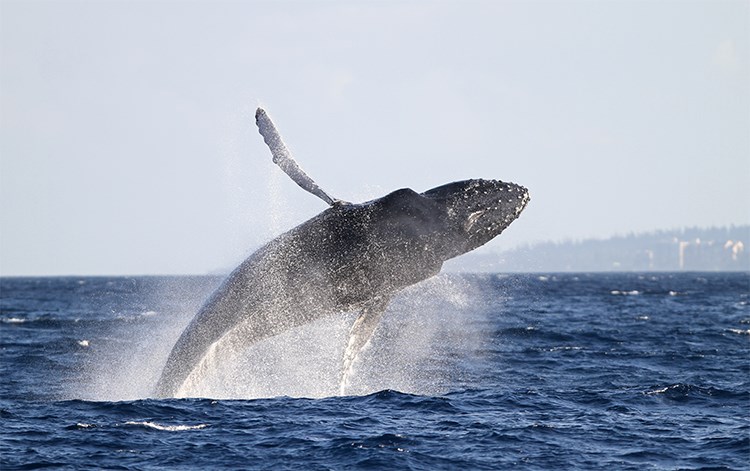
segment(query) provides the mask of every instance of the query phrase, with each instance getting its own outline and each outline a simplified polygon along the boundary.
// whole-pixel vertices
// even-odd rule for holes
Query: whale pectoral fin
[[[330,197],[327,193],[320,188],[315,181],[306,174],[294,159],[283,141],[278,131],[268,115],[262,108],[258,108],[256,112],[256,123],[260,133],[271,151],[274,162],[296,183],[302,188],[321,199],[331,206],[337,203],[343,203],[343,201]]]
[[[340,387],[340,394],[344,394],[349,382],[349,378],[351,371],[351,367],[361,351],[370,340],[391,298],[380,298],[367,305],[361,312],[351,328],[348,343],[343,360]]]

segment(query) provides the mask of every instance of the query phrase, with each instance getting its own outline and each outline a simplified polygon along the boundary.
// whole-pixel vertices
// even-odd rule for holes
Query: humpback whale
[[[212,346],[230,332],[238,328],[243,342],[250,344],[326,316],[347,312],[360,313],[351,328],[341,368],[341,394],[345,392],[348,374],[359,353],[370,339],[392,297],[402,289],[436,275],[445,261],[475,249],[497,236],[517,218],[530,200],[528,190],[522,186],[498,180],[474,179],[450,183],[419,193],[411,189],[400,189],[378,199],[361,203],[351,203],[333,198],[320,188],[294,161],[274,125],[263,109],[257,108],[256,122],[276,164],[302,188],[324,200],[330,206],[318,215],[270,241],[239,265],[210,297],[178,339],[170,353],[154,393],[156,397],[170,397],[180,394],[181,387]]]

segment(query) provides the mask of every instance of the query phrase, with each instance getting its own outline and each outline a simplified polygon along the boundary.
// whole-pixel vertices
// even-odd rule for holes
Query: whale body
[[[353,311],[360,313],[352,328],[342,367],[342,394],[347,372],[374,331],[391,298],[402,289],[436,275],[445,261],[475,249],[497,236],[517,218],[530,200],[528,190],[522,186],[498,180],[474,179],[450,183],[421,193],[408,189],[400,189],[378,199],[358,204],[348,203],[325,196],[330,207],[314,217],[269,242],[240,264],[211,296],[178,339],[169,356],[155,390],[156,397],[170,397],[178,394],[184,382],[213,345],[233,329],[240,329],[242,341],[250,344],[329,315]],[[307,190],[313,192],[304,179],[297,174],[295,180]]]

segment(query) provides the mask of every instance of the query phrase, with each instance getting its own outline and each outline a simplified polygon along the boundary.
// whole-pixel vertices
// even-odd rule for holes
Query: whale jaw
[[[455,182],[440,186],[424,192],[423,196],[445,206],[449,223],[459,237],[463,239],[464,244],[456,244],[454,253],[450,254],[451,258],[470,251],[486,243],[504,231],[521,213],[530,201],[529,191],[523,186],[513,183],[496,180],[473,179]]]

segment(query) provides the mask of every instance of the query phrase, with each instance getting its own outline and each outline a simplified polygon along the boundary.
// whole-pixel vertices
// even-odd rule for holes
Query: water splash
[[[112,401],[133,400],[150,397],[170,351],[176,340],[209,294],[213,291],[221,280],[217,277],[190,278],[163,279],[155,283],[154,289],[137,304],[149,307],[135,312],[114,312],[101,314],[103,324],[100,331],[90,332],[89,345],[79,357],[81,362],[75,377],[71,378],[63,399],[80,399],[100,401]]]
[[[214,345],[178,392],[179,397],[241,398],[245,399],[280,396],[320,398],[345,394],[364,395],[385,389],[392,389],[410,393],[432,395],[446,392],[456,377],[461,359],[480,347],[483,341],[481,326],[471,300],[476,298],[471,285],[456,277],[440,276],[410,288],[396,298],[383,317],[374,336],[353,364],[345,389],[341,389],[341,364],[351,327],[357,313],[345,313],[328,317],[251,345],[244,345],[241,336],[242,328],[237,328]],[[474,335],[466,335],[467,323],[475,326]]]
[[[440,275],[405,290],[392,301],[369,342],[352,365],[346,388],[341,392],[341,365],[351,326],[359,313],[353,312],[333,315],[250,345],[244,342],[241,325],[215,343],[177,393],[177,397],[206,397],[218,399],[250,399],[283,396],[319,398],[341,395],[364,395],[386,389],[425,395],[438,395],[456,387],[457,379],[463,376],[461,363],[474,357],[485,341],[482,327],[486,313],[477,307],[482,294],[462,277]],[[153,297],[162,297],[148,308],[158,314],[118,320],[115,328],[85,349],[90,358],[72,387],[68,398],[114,401],[147,398],[151,396],[171,348],[194,313],[219,280],[205,280],[199,289],[192,285],[180,289],[172,284],[163,286]]]

